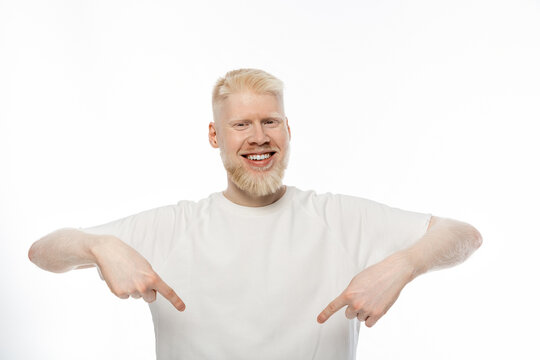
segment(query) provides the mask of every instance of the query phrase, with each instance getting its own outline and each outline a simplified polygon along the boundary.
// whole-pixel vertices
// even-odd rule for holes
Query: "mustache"
[[[262,148],[245,149],[238,153],[242,155],[256,153],[275,152],[278,152],[278,149],[274,148],[266,147]]]

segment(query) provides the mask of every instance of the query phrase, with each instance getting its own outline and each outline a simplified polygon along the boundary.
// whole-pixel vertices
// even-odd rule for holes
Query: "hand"
[[[152,268],[149,262],[134,249],[117,238],[109,238],[106,240],[96,245],[93,250],[100,273],[110,289],[119,298],[126,299],[130,297],[137,298],[142,297],[146,302],[150,303],[156,300],[157,291],[175,306],[174,307],[180,311],[185,310],[185,305],[172,288],[167,285]]]
[[[403,257],[397,256],[392,256],[374,265],[367,268],[355,276],[346,289],[323,310],[319,315],[317,319],[318,323],[323,323],[333,314],[348,304],[345,314],[348,319],[353,319],[356,317],[361,321],[365,321],[366,326],[371,327],[384,315],[395,302],[404,286],[410,281],[412,272],[411,267]]]

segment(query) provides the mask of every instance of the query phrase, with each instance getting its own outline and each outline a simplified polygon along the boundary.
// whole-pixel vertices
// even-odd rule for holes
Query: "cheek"
[[[222,139],[221,140],[221,144],[223,148],[224,151],[229,152],[235,153],[239,151],[241,149],[243,142],[243,138],[237,135],[235,136],[227,136]]]
[[[281,148],[287,148],[289,144],[289,138],[288,133],[286,130],[282,132],[281,131],[278,137],[276,137],[276,140],[278,144]]]

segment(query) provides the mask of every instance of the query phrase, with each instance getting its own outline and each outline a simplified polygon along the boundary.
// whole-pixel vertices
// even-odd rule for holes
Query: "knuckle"
[[[111,287],[110,289],[113,294],[117,296],[121,296],[119,295],[123,292],[121,290],[115,287]]]
[[[373,313],[372,317],[373,316],[378,319],[379,318],[385,314],[385,312],[384,308],[378,307],[379,308],[375,308],[372,313]]]
[[[345,291],[343,295],[346,301],[350,302],[354,300],[355,296],[355,294],[349,291]]]
[[[148,289],[148,287],[147,286],[143,284],[140,284],[136,286],[135,290],[139,293],[145,293]]]
[[[333,303],[330,303],[327,308],[328,312],[331,312],[332,313],[336,311],[337,310],[337,306]]]
[[[148,283],[152,285],[156,285],[157,283],[160,279],[158,275],[154,272],[152,272],[152,273],[148,275]]]
[[[129,288],[126,292],[125,290],[125,294],[129,295],[128,296],[132,294],[136,294],[137,292],[137,290],[133,288]]]
[[[355,310],[359,310],[363,308],[364,306],[364,301],[360,300],[357,300],[353,302],[352,305]]]
[[[156,293],[154,291],[151,291],[144,293],[144,300],[149,303],[154,302],[156,299]]]

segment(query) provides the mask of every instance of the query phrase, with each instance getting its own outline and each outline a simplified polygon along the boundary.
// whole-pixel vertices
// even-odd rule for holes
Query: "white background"
[[[359,359],[462,359],[495,358],[538,359],[539,286],[538,267],[539,132],[535,125],[540,119],[540,7],[539,1],[396,1],[197,1],[50,1],[0,1],[0,269],[2,276],[0,352],[1,359],[154,359],[154,336],[150,312],[142,300],[115,298],[93,268],[58,274],[42,271],[26,258],[31,243],[57,228],[92,226],[183,199],[197,200],[226,187],[226,177],[218,153],[207,144],[207,127],[211,119],[210,94],[215,80],[229,70],[244,67],[262,68],[285,81],[285,107],[292,133],[290,162],[284,183],[306,189],[365,197],[397,207],[465,221],[480,229],[485,244],[466,263],[454,268],[423,275],[407,286],[392,309],[371,329],[361,327],[358,354]]]

